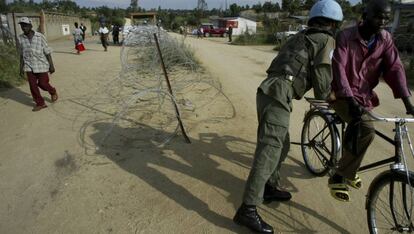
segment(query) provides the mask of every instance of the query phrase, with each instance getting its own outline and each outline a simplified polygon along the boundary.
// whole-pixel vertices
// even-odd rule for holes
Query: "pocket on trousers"
[[[264,122],[259,134],[259,139],[260,143],[265,143],[263,144],[271,145],[277,147],[282,147],[285,138],[287,133],[287,129],[285,126],[279,125],[269,122],[265,121],[267,122]]]

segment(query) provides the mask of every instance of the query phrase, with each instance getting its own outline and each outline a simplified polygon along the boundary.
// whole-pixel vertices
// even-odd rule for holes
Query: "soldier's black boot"
[[[269,203],[273,201],[289,201],[292,197],[292,196],[289,192],[280,190],[275,187],[273,187],[270,185],[266,183],[265,186],[264,193],[263,197],[264,203]]]
[[[273,227],[268,224],[262,220],[262,219],[257,212],[256,207],[256,206],[245,205],[244,202],[238,210],[237,210],[236,214],[233,219],[233,221],[237,224],[244,226],[255,232],[260,233],[269,233],[273,234]]]

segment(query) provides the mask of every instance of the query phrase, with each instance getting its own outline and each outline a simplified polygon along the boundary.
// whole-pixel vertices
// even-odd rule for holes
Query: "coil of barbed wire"
[[[112,119],[111,124],[100,137],[100,145],[95,147],[117,148],[114,138],[114,134],[121,138],[129,138],[128,142],[143,140],[141,136],[140,140],[135,136],[126,136],[119,132],[120,129],[142,128],[144,125],[146,130],[152,129],[155,134],[149,134],[146,139],[157,145],[167,144],[179,131],[175,106],[177,106],[187,129],[198,122],[207,121],[217,121],[224,118],[232,118],[235,114],[234,107],[228,99],[222,92],[220,83],[208,75],[195,59],[194,52],[183,42],[171,36],[166,32],[154,26],[134,26],[123,40],[123,46],[121,50],[121,72],[118,80],[119,92],[109,94],[118,107],[116,113]],[[158,38],[161,52],[168,76],[174,93],[169,93],[164,73],[161,66],[160,59],[155,43],[154,32]],[[86,146],[92,145],[86,143],[86,137],[91,130],[88,129],[90,124],[84,124],[81,129],[81,141]],[[228,111],[217,111],[211,106],[221,102],[228,107]],[[97,125],[97,121],[93,119],[94,126],[105,126],[101,123]],[[108,118],[103,122],[108,123]]]

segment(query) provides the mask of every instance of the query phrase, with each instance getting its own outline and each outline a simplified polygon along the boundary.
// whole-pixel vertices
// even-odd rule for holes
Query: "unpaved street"
[[[114,118],[117,109],[104,93],[111,93],[114,83],[109,82],[120,76],[120,47],[109,47],[109,51],[105,53],[97,41],[87,41],[86,46],[88,50],[80,56],[75,56],[71,40],[51,42],[56,70],[50,82],[58,89],[60,99],[54,104],[50,104],[50,99],[46,93],[48,108],[36,113],[31,112],[32,103],[28,85],[5,91],[0,91],[0,233],[250,233],[245,229],[233,224],[231,219],[240,203],[245,181],[249,171],[255,144],[256,126],[255,92],[275,54],[271,47],[244,47],[228,45],[225,38],[199,39],[188,37],[185,42],[193,48],[197,57],[210,75],[221,82],[223,92],[231,103],[213,105],[205,110],[204,116],[228,112],[234,106],[235,114],[234,118],[215,121],[187,121],[192,144],[186,144],[180,135],[163,147],[144,140],[147,133],[158,131],[144,125],[139,129],[126,128],[119,125],[112,126],[115,134],[105,140],[117,147],[106,147],[101,144],[111,125],[101,120]],[[367,233],[365,196],[370,180],[385,168],[362,174],[364,186],[360,191],[352,190],[350,203],[340,203],[330,197],[326,177],[314,178],[306,171],[299,146],[292,145],[289,155],[282,170],[285,177],[282,184],[293,193],[292,201],[285,203],[275,203],[260,206],[259,213],[281,233]],[[382,114],[394,116],[404,114],[402,102],[394,99],[387,85],[381,84],[377,89],[382,106],[376,110]],[[295,102],[291,122],[291,141],[299,141],[303,115],[308,106],[304,100]],[[372,161],[393,153],[393,148],[382,140],[376,139],[364,162]],[[378,128],[392,136],[390,125],[382,125]]]

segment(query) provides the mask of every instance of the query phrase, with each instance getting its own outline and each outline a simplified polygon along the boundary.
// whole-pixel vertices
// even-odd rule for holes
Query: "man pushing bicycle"
[[[391,34],[384,29],[390,19],[391,9],[390,1],[384,0],[371,0],[367,4],[362,16],[362,22],[356,26],[345,29],[338,34],[332,63],[333,75],[332,89],[334,94],[332,106],[335,111],[348,125],[345,134],[343,146],[344,150],[335,174],[330,178],[328,183],[331,194],[336,200],[345,201],[350,201],[349,186],[358,189],[362,187],[362,182],[357,173],[367,149],[374,138],[375,130],[373,123],[365,120],[370,119],[364,112],[370,110],[379,105],[379,98],[373,90],[379,82],[379,78],[383,77],[392,90],[395,98],[401,98],[408,113],[414,115],[414,108],[409,99],[411,94],[407,86],[405,72],[399,57],[398,51],[394,44]]]

